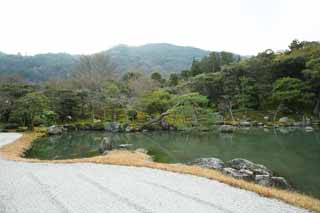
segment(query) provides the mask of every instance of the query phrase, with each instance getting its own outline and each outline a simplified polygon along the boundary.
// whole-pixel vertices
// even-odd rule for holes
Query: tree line
[[[31,129],[36,125],[50,125],[58,123],[85,121],[101,122],[114,121],[140,126],[151,120],[164,121],[170,126],[181,127],[199,127],[209,125],[216,120],[219,115],[229,115],[231,119],[235,119],[233,113],[237,111],[247,112],[252,110],[261,111],[273,111],[275,116],[280,112],[290,114],[307,114],[319,118],[320,100],[320,43],[294,40],[289,46],[288,50],[277,52],[267,50],[251,57],[243,58],[227,52],[212,52],[207,56],[199,60],[194,59],[189,70],[184,70],[179,73],[173,73],[168,76],[163,76],[158,72],[153,72],[150,76],[140,71],[133,71],[120,75],[110,57],[105,53],[81,56],[73,72],[66,79],[50,80],[40,83],[31,83],[24,80],[21,76],[11,75],[1,76],[0,83],[0,122],[5,123],[17,124],[21,126],[27,126]]]

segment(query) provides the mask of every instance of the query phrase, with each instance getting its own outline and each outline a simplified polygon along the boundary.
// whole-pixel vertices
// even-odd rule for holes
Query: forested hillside
[[[179,129],[198,128],[207,128],[217,121],[221,121],[237,123],[248,118],[252,112],[260,112],[260,117],[267,114],[269,125],[277,124],[279,114],[286,115],[299,120],[306,116],[313,119],[319,119],[320,95],[320,43],[294,40],[286,51],[278,52],[267,50],[247,59],[241,59],[233,54],[212,52],[201,59],[190,59],[191,67],[178,73],[171,73],[168,77],[158,72],[147,74],[140,72],[134,72],[118,73],[112,59],[106,52],[87,56],[81,56],[70,77],[62,80],[52,80],[37,84],[30,84],[13,76],[1,77],[0,86],[0,118],[2,122],[29,126],[31,128],[36,124],[50,125],[54,123],[67,122],[93,121],[98,122],[114,121],[140,129],[160,122],[161,128],[175,128]],[[240,118],[237,113],[242,113]]]
[[[155,71],[158,71],[164,74],[175,72],[179,72],[185,69],[189,69],[193,58],[199,59],[207,55],[210,52],[192,47],[185,47],[168,44],[149,44],[146,45],[134,47],[123,45],[119,45],[104,52],[106,54],[110,56],[117,72],[122,73],[129,71],[138,71],[148,73]],[[79,56],[62,53],[54,54],[50,53],[46,54],[40,54],[32,56],[11,55],[0,52],[0,75],[12,75],[17,74],[29,81],[36,82],[52,79],[64,79],[70,76],[72,72],[79,63]]]
[[[60,79],[68,77],[71,71],[74,67],[78,61],[78,57],[63,53],[57,54],[40,54],[33,56],[12,55],[0,53],[0,76],[11,75],[18,75],[27,80],[35,82],[44,81],[50,79]]]
[[[116,64],[118,70],[122,72],[128,71],[139,70],[149,73],[156,71],[158,71],[163,74],[178,72],[182,70],[189,69],[193,58],[200,59],[205,56],[209,54],[209,52],[201,49],[190,47],[177,46],[169,44],[161,43],[163,44],[149,44],[137,47],[124,45],[119,45],[107,51],[107,52],[111,57],[112,61]]]

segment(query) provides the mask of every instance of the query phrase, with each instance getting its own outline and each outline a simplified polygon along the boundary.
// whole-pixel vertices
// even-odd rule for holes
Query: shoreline
[[[198,166],[193,166],[177,164],[169,164],[153,162],[147,154],[136,152],[121,150],[117,150],[111,151],[108,155],[85,158],[62,160],[50,160],[28,159],[22,157],[23,152],[29,148],[35,139],[43,136],[43,133],[32,132],[30,133],[23,133],[21,138],[0,148],[0,154],[4,159],[14,161],[20,161],[32,163],[51,163],[55,164],[60,163],[86,163],[109,164],[124,166],[144,167],[153,169],[157,169],[167,171],[178,173],[187,174],[210,179],[218,181],[229,185],[235,187],[254,192],[265,197],[274,198],[295,206],[304,208],[309,210],[320,211],[320,200],[315,198],[294,192],[258,185],[253,183],[235,179],[231,177],[223,175],[221,172],[215,170],[202,168]]]

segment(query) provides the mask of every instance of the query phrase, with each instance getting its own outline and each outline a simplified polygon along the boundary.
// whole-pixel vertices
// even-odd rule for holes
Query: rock
[[[96,122],[98,123],[95,123],[91,126],[92,130],[99,131],[103,131],[105,129],[104,124],[105,123],[100,122]]]
[[[291,187],[284,177],[271,177],[272,185],[273,186],[279,188],[286,189],[290,189]]]
[[[149,152],[147,150],[142,148],[139,148],[135,150],[135,152],[140,153],[146,154]]]
[[[252,180],[252,176],[245,173],[241,173],[241,172],[233,168],[229,168],[229,167],[227,168],[223,168],[222,171],[225,175],[228,175],[233,177],[237,179],[247,180],[249,180],[247,181]]]
[[[264,120],[269,121],[270,117],[269,119],[269,116],[264,116]]]
[[[233,133],[234,131],[234,127],[230,125],[222,125],[219,129],[221,133]]]
[[[305,131],[310,132],[311,132],[315,129],[312,128],[314,127],[309,126],[305,127]]]
[[[280,123],[288,123],[289,122],[289,118],[287,117],[281,117],[279,120]]]
[[[124,131],[128,133],[133,131],[134,130],[130,127],[128,126],[124,129],[126,130]]]
[[[240,169],[239,172],[243,174],[250,175],[248,176],[254,177],[254,175],[253,171],[252,171],[245,169]]]
[[[19,126],[19,124],[15,123],[7,123],[4,125],[4,129],[8,130],[13,129],[17,129]]]
[[[260,185],[267,186],[271,186],[272,184],[271,176],[267,175],[256,175],[255,178],[255,182]]]
[[[121,127],[120,123],[116,122],[109,122],[111,123],[107,123],[105,130],[111,132],[120,132],[121,128]]]
[[[251,122],[247,121],[242,121],[238,124],[241,126],[250,127],[251,126]]]
[[[107,150],[103,152],[102,155],[106,155],[110,152]]]
[[[129,148],[133,146],[132,144],[121,144],[117,146],[120,148],[125,149]]]
[[[196,165],[197,165],[201,167],[207,168],[214,169],[222,170],[224,166],[224,162],[220,159],[216,158],[200,158],[195,160],[194,161],[190,163]]]
[[[51,135],[57,135],[61,134],[65,131],[67,130],[63,127],[59,126],[50,126],[48,129],[48,134]]]
[[[235,169],[239,170],[244,169],[252,171],[254,174],[255,175],[272,175],[272,171],[268,169],[268,168],[263,165],[259,164],[256,164],[248,160],[240,158],[237,158],[227,162],[227,165]]]
[[[64,124],[63,126],[66,130],[71,131],[76,130],[77,129],[76,125],[68,124]]]
[[[102,154],[107,154],[108,152],[108,151],[112,150],[112,144],[109,138],[108,137],[104,137],[101,142],[100,144],[99,151]]]
[[[264,126],[264,123],[260,122],[259,121],[257,125],[260,126]]]

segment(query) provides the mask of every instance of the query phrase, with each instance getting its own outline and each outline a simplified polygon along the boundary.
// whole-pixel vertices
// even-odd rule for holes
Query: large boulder
[[[241,121],[239,124],[240,126],[249,127],[251,126],[251,122],[247,121]]]
[[[233,133],[235,129],[232,125],[222,125],[219,129],[221,133]]]
[[[287,117],[281,117],[279,120],[280,123],[288,123],[289,122],[289,118]]]
[[[57,135],[61,134],[65,131],[67,130],[63,127],[61,126],[50,126],[48,129],[48,134],[51,135]]]
[[[121,131],[121,127],[120,123],[116,122],[110,122],[109,124],[108,122],[105,128],[106,131],[111,132],[119,132]]]
[[[191,164],[197,165],[201,167],[207,168],[214,169],[222,170],[224,166],[224,162],[220,159],[216,158],[201,158],[194,160]]]
[[[224,174],[232,177],[238,179],[245,180],[249,181],[253,179],[253,175],[249,174],[246,172],[242,171],[242,172],[233,168],[227,167],[228,168],[223,168],[222,171]]]
[[[272,181],[271,176],[267,175],[256,175],[255,178],[255,182],[260,185],[267,186],[272,186]]]
[[[111,150],[112,150],[113,146],[112,148],[112,144],[109,138],[108,137],[104,137],[101,142],[100,144],[99,151],[100,153],[105,155],[106,154]]]
[[[272,186],[279,188],[286,189],[290,189],[292,188],[285,178],[283,177],[271,177]]]
[[[272,175],[272,171],[268,169],[268,168],[263,165],[259,164],[256,164],[248,160],[240,158],[236,158],[236,159],[231,160],[227,162],[227,165],[230,167],[238,170],[243,169],[249,170],[253,172],[255,176],[256,175]]]

